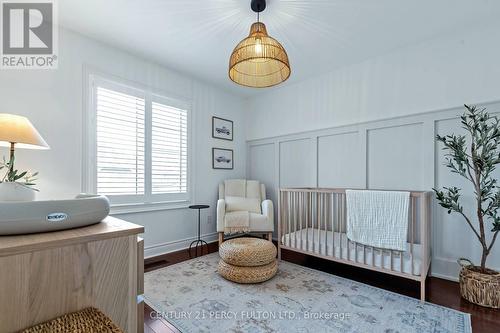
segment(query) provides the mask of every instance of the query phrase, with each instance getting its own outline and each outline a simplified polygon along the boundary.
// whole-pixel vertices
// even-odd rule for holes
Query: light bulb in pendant
[[[255,42],[256,42],[255,47],[255,51],[257,54],[261,54],[262,52],[262,48],[261,39],[259,38],[257,38]]]

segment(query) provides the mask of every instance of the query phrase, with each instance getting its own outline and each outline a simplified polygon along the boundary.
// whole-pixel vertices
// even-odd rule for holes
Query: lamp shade
[[[48,145],[30,121],[25,117],[17,115],[7,114],[0,114],[0,146],[10,146],[11,143],[15,143],[16,148],[37,149],[49,149]]]
[[[290,75],[291,71],[287,53],[281,44],[276,40],[268,35],[265,25],[261,22],[254,22],[251,27],[249,36],[238,43],[231,54],[229,66],[229,76],[231,80],[238,84],[251,87],[262,88],[276,85],[288,79]]]

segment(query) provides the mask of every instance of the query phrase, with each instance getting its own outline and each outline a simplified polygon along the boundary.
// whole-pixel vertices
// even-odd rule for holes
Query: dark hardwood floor
[[[342,264],[331,262],[323,259],[283,250],[281,259],[337,275],[419,299],[419,283],[381,273],[374,272]],[[472,314],[472,325],[474,333],[500,333],[500,311],[481,307],[470,303],[460,297],[458,283],[431,277],[427,280],[427,301],[433,303]],[[187,249],[145,260],[145,271],[147,272],[190,259]],[[146,304],[145,309],[145,333],[180,333],[177,329],[165,320],[155,318],[153,310]],[[209,253],[218,251],[217,243],[209,243]]]

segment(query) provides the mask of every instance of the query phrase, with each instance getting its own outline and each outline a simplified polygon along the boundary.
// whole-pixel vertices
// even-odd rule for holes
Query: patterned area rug
[[[226,280],[217,275],[218,253],[209,255],[146,273],[145,278],[145,301],[155,310],[154,315],[165,318],[182,332],[263,332],[267,333],[276,332],[317,333],[321,332],[378,333],[420,333],[424,332],[445,333],[472,333],[469,314],[428,303],[422,303],[414,299],[329,274],[282,261],[277,276],[267,282],[251,285],[241,285]]]

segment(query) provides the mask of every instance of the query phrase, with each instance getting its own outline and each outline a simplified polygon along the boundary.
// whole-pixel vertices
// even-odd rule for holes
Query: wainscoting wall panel
[[[463,108],[453,108],[415,115],[298,133],[294,134],[247,141],[247,177],[264,181],[277,209],[277,194],[280,187],[304,187],[308,186],[382,189],[430,190],[434,187],[455,186],[462,188],[465,209],[473,216],[473,191],[469,183],[452,173],[443,165],[444,153],[441,145],[435,141],[435,134],[463,133],[458,118],[463,112]],[[449,215],[434,200],[433,207],[432,235],[433,239],[431,275],[454,280],[458,279],[458,267],[456,260],[461,257],[469,258],[475,262],[479,262],[481,249],[475,237],[461,217],[454,214]],[[488,259],[488,266],[500,270],[500,242]],[[482,104],[492,113],[500,111],[500,102]]]
[[[315,150],[315,146],[310,138],[306,138],[304,139],[296,139],[280,142],[279,147],[280,145],[279,159],[280,181],[279,183],[281,187],[307,187],[314,186],[315,182],[315,172],[314,172],[316,164],[314,150]]]
[[[389,127],[370,129],[367,132],[367,158],[368,188],[377,189],[385,189],[402,190],[406,189],[419,190],[424,190],[424,169],[423,152],[425,148],[423,145],[423,123],[417,123],[415,124],[409,124],[397,125]]]
[[[358,176],[364,172],[363,161],[363,138],[359,131],[349,132],[322,136],[318,136],[318,187],[348,187],[365,188],[365,179]]]
[[[248,150],[247,169],[249,173],[247,178],[259,180],[261,182],[266,186],[267,198],[271,199],[273,203],[277,204],[278,195],[277,190],[279,187],[278,178],[279,180],[276,160],[277,158],[275,143],[268,143],[266,144],[248,146]],[[277,217],[275,220],[275,230],[277,230]]]

